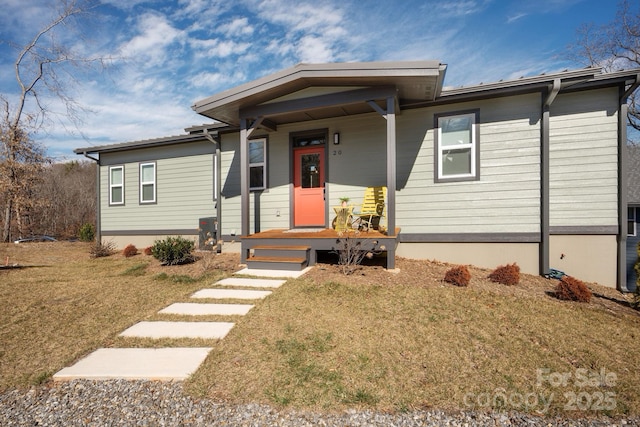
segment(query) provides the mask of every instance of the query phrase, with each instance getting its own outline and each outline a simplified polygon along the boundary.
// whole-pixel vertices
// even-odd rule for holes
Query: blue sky
[[[75,159],[74,148],[181,134],[186,126],[208,122],[190,109],[193,102],[218,92],[299,63],[436,59],[448,65],[444,86],[468,85],[583,67],[567,59],[567,46],[576,41],[576,28],[585,23],[604,24],[614,20],[617,4],[611,0],[394,0],[104,0],[84,27],[86,39],[73,38],[70,43],[88,55],[99,54],[117,57],[110,72],[83,73],[70,86],[75,100],[92,111],[83,114],[78,130],[59,113],[37,137],[48,149],[49,155],[61,159]],[[0,40],[23,44],[52,16],[49,0],[1,0]],[[16,87],[12,66],[17,53],[6,43],[0,43],[0,93],[11,99]],[[56,98],[48,98],[48,107],[61,114],[63,110]]]

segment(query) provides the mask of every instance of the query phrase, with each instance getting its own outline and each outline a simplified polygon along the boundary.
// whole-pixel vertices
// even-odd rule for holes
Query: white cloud
[[[250,44],[248,43],[238,43],[232,40],[223,40],[219,39],[201,40],[192,39],[190,43],[196,50],[196,56],[202,58],[202,57],[211,58],[224,58],[233,55],[241,55],[249,48]]]
[[[517,21],[522,18],[528,15],[527,13],[518,13],[514,15],[512,15],[507,17],[507,23],[510,24]]]
[[[455,1],[445,1],[437,2],[432,6],[435,13],[440,15],[443,17],[457,17],[475,14],[483,10],[491,0],[457,0]]]
[[[223,33],[228,37],[237,36],[249,36],[253,34],[254,28],[250,25],[247,17],[241,17],[239,18],[234,18],[231,22],[218,26],[217,31]]]
[[[327,41],[319,37],[309,35],[301,38],[296,48],[298,57],[299,57],[301,62],[310,63],[316,63],[331,62],[335,59],[331,49],[327,42]]]
[[[175,42],[180,42],[184,37],[183,32],[173,27],[168,20],[166,16],[153,13],[145,13],[138,19],[137,28],[138,34],[122,45],[121,50],[122,54],[127,57],[146,62],[147,66],[153,66],[162,64],[167,58],[167,48]]]

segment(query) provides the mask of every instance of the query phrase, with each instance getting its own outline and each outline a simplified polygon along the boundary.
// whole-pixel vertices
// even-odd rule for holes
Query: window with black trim
[[[266,187],[267,168],[266,167],[266,138],[257,139],[248,141],[249,147],[249,178],[250,190],[264,190]]]
[[[436,174],[435,178],[437,182],[475,180],[479,179],[479,134],[478,130],[479,110],[450,114],[440,114],[435,116],[435,151],[436,163],[435,168]]]
[[[628,207],[628,221],[627,226],[628,224],[627,235],[630,236],[636,236],[637,233],[636,228],[636,216],[637,212],[635,207]]]
[[[156,163],[140,163],[140,203],[156,203]]]
[[[110,166],[109,169],[109,205],[124,205],[124,166]]]

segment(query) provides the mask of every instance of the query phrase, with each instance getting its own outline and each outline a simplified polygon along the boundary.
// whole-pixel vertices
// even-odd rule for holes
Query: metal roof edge
[[[76,154],[81,155],[90,153],[114,152],[142,148],[146,148],[152,146],[170,145],[175,144],[198,141],[206,139],[202,133],[193,134],[179,135],[142,140],[119,143],[95,146],[78,148],[72,151]]]
[[[587,78],[592,79],[601,74],[601,68],[591,67],[577,70],[565,71],[556,73],[544,74],[528,77],[522,77],[518,79],[507,80],[489,83],[485,84],[483,83],[475,85],[449,89],[443,88],[440,98],[445,98],[451,96],[470,94],[474,93],[531,86],[545,85],[550,83],[557,79],[565,80],[582,79]]]
[[[292,67],[237,86],[195,102],[192,106],[193,110],[199,113],[213,108],[213,104],[221,104],[230,102],[236,99],[256,93],[296,79],[303,79],[309,77],[329,77],[334,73],[358,72],[354,75],[366,77],[367,73],[378,72],[387,72],[394,69],[403,70],[433,70],[439,75],[444,72],[443,65],[446,69],[446,64],[442,64],[439,60],[426,60],[422,61],[394,61],[360,62],[312,63],[300,63]]]

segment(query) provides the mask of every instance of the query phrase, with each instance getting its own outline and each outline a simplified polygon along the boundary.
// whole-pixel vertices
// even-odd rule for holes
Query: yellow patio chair
[[[352,213],[353,215],[359,218],[359,228],[367,231],[373,229],[380,229],[380,223],[381,219],[384,215],[387,188],[383,186],[376,187],[366,187],[362,205]]]

